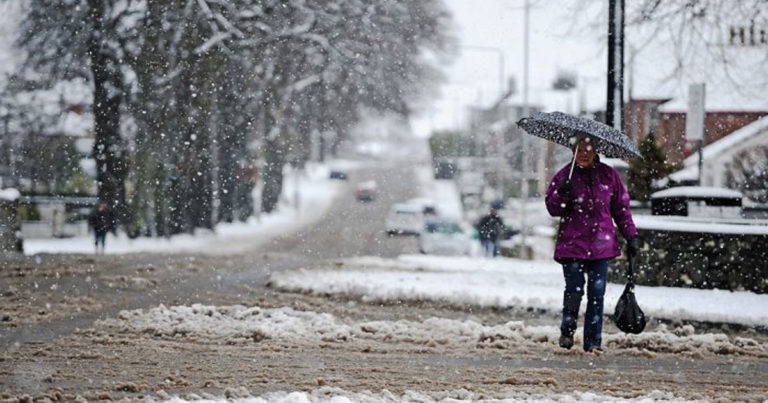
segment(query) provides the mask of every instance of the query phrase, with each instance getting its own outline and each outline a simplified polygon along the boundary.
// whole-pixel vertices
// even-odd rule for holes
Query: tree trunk
[[[269,213],[275,210],[280,196],[282,192],[283,176],[283,167],[285,163],[285,151],[281,139],[266,140],[265,159],[265,163],[263,173],[263,185],[261,209],[262,212]]]
[[[222,69],[222,73],[216,74],[216,80],[223,87],[217,99],[217,115],[220,121],[216,124],[218,141],[218,197],[219,201],[218,210],[218,221],[231,222],[235,219],[236,199],[236,192],[238,183],[242,174],[239,169],[239,162],[242,157],[237,127],[237,121],[243,118],[235,114],[241,110],[242,105],[238,105],[238,98],[231,79],[227,79],[227,73],[234,75],[230,65],[230,69]]]
[[[213,146],[214,134],[213,127],[214,108],[216,96],[216,58],[209,53],[201,57],[197,57],[190,62],[190,82],[194,84],[195,91],[189,99],[189,108],[186,120],[189,122],[191,149],[192,153],[190,178],[192,194],[191,203],[192,223],[193,227],[212,229],[214,225],[214,169],[217,157]]]
[[[92,30],[88,43],[94,85],[93,110],[95,121],[95,139],[93,154],[96,161],[98,194],[99,199],[106,201],[115,214],[116,219],[123,223],[127,221],[127,211],[125,207],[125,188],[124,183],[127,172],[123,144],[120,133],[120,109],[123,93],[123,83],[118,62],[108,51],[104,28],[105,20],[103,2],[99,0],[88,0],[90,11],[89,16]]]
[[[168,101],[169,95],[168,84],[158,87],[156,83],[157,77],[161,77],[169,68],[169,53],[157,49],[163,49],[163,13],[167,6],[166,2],[153,0],[147,2],[148,16],[142,29],[145,38],[139,56],[132,60],[132,66],[137,76],[138,92],[135,104],[131,105],[131,112],[137,123],[135,162],[135,185],[129,208],[132,212],[132,234],[138,234],[165,236],[169,236],[169,192],[168,170],[174,163],[175,153],[170,152],[175,131],[169,131],[172,107]]]

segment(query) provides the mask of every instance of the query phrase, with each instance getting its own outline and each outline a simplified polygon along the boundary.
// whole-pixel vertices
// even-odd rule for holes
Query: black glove
[[[635,238],[627,240],[626,249],[626,253],[628,257],[634,257],[637,255],[639,248],[639,244],[637,238]]]
[[[572,190],[572,186],[571,181],[566,179],[561,183],[557,189],[558,194],[569,198],[571,195]]]

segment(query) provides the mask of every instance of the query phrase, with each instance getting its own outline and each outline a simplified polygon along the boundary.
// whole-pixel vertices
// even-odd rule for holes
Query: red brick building
[[[656,133],[657,142],[665,152],[670,163],[681,163],[692,152],[697,151],[687,144],[685,137],[686,123],[686,112],[665,111],[660,107],[671,99],[664,98],[660,99],[633,99],[625,105],[624,113],[625,131],[637,144],[643,140],[648,133],[652,131]],[[704,146],[708,145],[753,122],[764,116],[768,116],[768,111],[707,111],[705,120]]]
[[[671,100],[671,98],[661,98],[657,99],[633,99],[625,105],[624,112],[624,130],[630,138],[637,142],[642,141],[648,133],[652,131],[658,134],[659,122],[659,107],[665,103]]]

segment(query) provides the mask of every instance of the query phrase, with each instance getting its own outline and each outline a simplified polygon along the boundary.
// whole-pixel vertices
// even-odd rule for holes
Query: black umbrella
[[[574,145],[577,138],[586,136],[592,139],[592,144],[596,152],[610,158],[620,158],[625,159],[641,157],[640,153],[636,146],[625,134],[618,130],[599,122],[586,118],[578,117],[560,112],[543,113],[545,112],[537,112],[528,118],[524,118],[517,122],[518,126],[528,133],[570,148]]]

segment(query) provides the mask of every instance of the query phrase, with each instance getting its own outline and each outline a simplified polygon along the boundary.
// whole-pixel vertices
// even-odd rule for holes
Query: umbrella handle
[[[579,144],[577,142],[576,148],[574,152],[573,158],[571,164],[571,166],[568,178],[569,182],[571,180],[572,174],[575,166],[576,158],[578,151]]]

